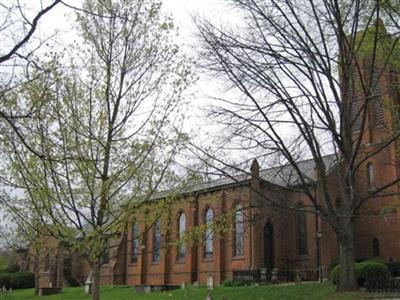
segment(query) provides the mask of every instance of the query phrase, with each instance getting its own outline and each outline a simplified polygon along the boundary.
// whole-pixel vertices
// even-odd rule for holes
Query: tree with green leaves
[[[36,109],[33,116],[20,124],[27,142],[40,150],[40,156],[34,154],[16,139],[14,132],[3,128],[6,142],[7,166],[10,176],[22,190],[24,199],[30,201],[47,231],[70,249],[79,253],[87,259],[92,271],[92,299],[99,299],[99,277],[104,255],[108,252],[110,240],[123,233],[126,223],[140,204],[150,199],[155,190],[165,185],[166,174],[186,139],[185,135],[180,132],[184,116],[181,112],[182,95],[191,80],[191,74],[187,62],[171,39],[174,31],[172,20],[161,13],[161,2],[153,0],[139,0],[97,1],[87,0],[77,15],[77,25],[82,40],[68,48],[63,53],[55,55],[45,68],[51,71],[40,75],[38,79],[25,85],[14,94],[16,99],[21,98],[29,104],[35,104]],[[12,110],[18,107],[8,107]]]
[[[396,1],[364,0],[347,1],[279,0],[258,1],[231,0],[232,5],[240,11],[241,22],[237,22],[233,28],[221,28],[206,20],[198,21],[198,28],[203,47],[200,51],[200,65],[215,75],[223,79],[234,92],[229,99],[220,99],[211,111],[221,124],[225,125],[223,147],[226,151],[241,148],[255,155],[263,162],[271,162],[276,168],[289,166],[297,182],[291,189],[306,196],[310,204],[310,211],[316,214],[333,229],[339,241],[341,269],[339,291],[358,289],[355,272],[355,220],[363,204],[375,197],[383,197],[396,194],[396,186],[400,181],[397,177],[364,193],[360,190],[360,177],[367,162],[377,157],[398,143],[400,133],[397,128],[392,126],[391,117],[386,122],[381,118],[389,102],[398,101],[395,97],[388,100],[386,96],[398,93],[398,85],[399,57],[399,18]],[[264,197],[259,205],[283,205],[282,197],[277,193],[270,197]],[[314,177],[302,169],[299,162],[305,159],[312,159],[315,163]],[[238,170],[240,165],[233,166],[216,156],[220,169]],[[384,133],[379,136],[371,134],[379,127]],[[332,153],[335,160],[326,160],[326,155]],[[391,76],[390,84],[384,85],[383,81]],[[332,190],[332,178],[336,179]],[[399,162],[392,161],[393,166]]]

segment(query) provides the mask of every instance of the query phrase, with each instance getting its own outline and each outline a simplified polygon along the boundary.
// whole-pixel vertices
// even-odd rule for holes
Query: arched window
[[[47,254],[45,258],[44,265],[44,270],[45,272],[49,272],[50,268],[50,254]]]
[[[367,179],[368,189],[370,190],[374,188],[374,170],[373,165],[372,163],[368,163],[367,166]]]
[[[178,256],[178,260],[181,260],[185,258],[186,249],[185,244],[183,239],[186,228],[186,217],[184,213],[182,212],[181,212],[178,219],[178,233],[179,243]]]
[[[205,235],[205,245],[204,252],[205,258],[209,258],[213,256],[213,230],[212,226],[213,218],[213,211],[211,208],[207,208],[205,215],[206,234]]]
[[[307,241],[306,218],[306,214],[305,210],[301,207],[297,210],[297,227],[298,247],[298,253],[299,255],[303,255],[307,254]]]
[[[235,225],[234,246],[234,256],[243,256],[244,254],[244,236],[243,213],[243,209],[241,204],[236,205],[235,220]]]
[[[138,259],[139,241],[139,225],[136,223],[135,222],[132,226],[131,235],[131,263],[137,263]]]
[[[374,238],[372,242],[372,253],[373,257],[377,257],[380,256],[380,247],[379,240],[376,238]]]
[[[103,259],[102,264],[109,264],[110,256],[110,249],[108,245],[108,243],[103,252]]]
[[[153,251],[152,258],[153,262],[158,262],[160,261],[161,239],[161,222],[159,219],[155,222],[154,226],[153,235]]]

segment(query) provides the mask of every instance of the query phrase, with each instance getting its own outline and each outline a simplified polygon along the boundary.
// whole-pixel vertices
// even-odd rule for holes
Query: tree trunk
[[[339,284],[336,290],[342,292],[345,291],[351,291],[358,290],[358,286],[355,269],[355,222],[352,218],[352,220],[346,224],[342,230],[338,235],[340,247],[340,277]]]
[[[100,267],[97,265],[96,265],[92,267],[92,285],[91,290],[92,300],[99,300],[100,298]]]

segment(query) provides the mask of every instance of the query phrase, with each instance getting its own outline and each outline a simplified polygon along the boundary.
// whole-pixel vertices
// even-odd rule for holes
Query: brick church
[[[232,278],[235,273],[265,270],[267,278],[275,268],[279,274],[292,274],[296,272],[306,281],[328,276],[330,263],[339,253],[337,240],[333,231],[312,211],[308,198],[294,188],[298,183],[291,166],[261,170],[255,159],[248,174],[234,179],[222,179],[193,186],[180,193],[179,201],[171,205],[168,215],[158,220],[149,228],[137,217],[110,247],[110,258],[104,262],[101,272],[101,284],[150,285],[154,286],[190,284],[196,282],[204,284],[211,280],[216,284]],[[400,260],[400,211],[398,207],[398,185],[391,187],[391,196],[372,198],[361,207],[356,218],[356,258],[378,257],[386,260]],[[386,71],[380,76],[379,84],[385,92],[380,97],[379,103],[373,105],[367,117],[367,127],[361,148],[366,153],[374,150],[375,145],[383,142],[398,121],[393,109],[400,104],[399,75],[394,71]],[[89,266],[77,255],[64,255],[57,244],[53,246],[51,251],[43,251],[44,262],[40,269],[40,286],[61,286],[65,277],[72,277],[83,284],[89,274]],[[360,192],[364,193],[400,177],[397,143],[393,143],[383,151],[366,161],[357,175]],[[190,244],[182,244],[172,247],[162,247],[166,241],[180,238],[185,232],[196,226],[210,224],[228,211],[234,211],[232,225],[225,231],[216,233],[208,229],[200,241]],[[284,197],[290,206],[303,209],[290,210],[275,204],[256,206],[264,196],[273,197],[275,192]],[[332,175],[329,183],[335,196],[335,174],[337,155],[325,156],[325,163]],[[309,178],[315,178],[314,161],[306,160],[299,163],[302,172]]]

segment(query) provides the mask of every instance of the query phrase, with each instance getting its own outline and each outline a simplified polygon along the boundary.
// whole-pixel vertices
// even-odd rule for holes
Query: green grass
[[[277,285],[241,287],[221,287],[210,291],[204,288],[196,289],[189,287],[185,290],[176,290],[168,292],[142,294],[138,294],[134,292],[132,287],[103,287],[101,291],[101,299],[107,300],[111,299],[124,300],[165,300],[169,299],[178,300],[204,300],[208,292],[211,292],[214,300],[236,300],[240,299],[251,300],[266,300],[270,299],[289,300],[319,300],[324,299],[339,300],[362,300],[362,293],[335,293],[335,286],[329,283],[306,283],[301,285]],[[33,296],[33,289],[23,290],[15,290],[12,294],[4,295],[0,294],[0,300],[64,300],[70,300],[90,299],[90,296],[84,294],[82,288],[65,288],[62,294],[41,297]]]

